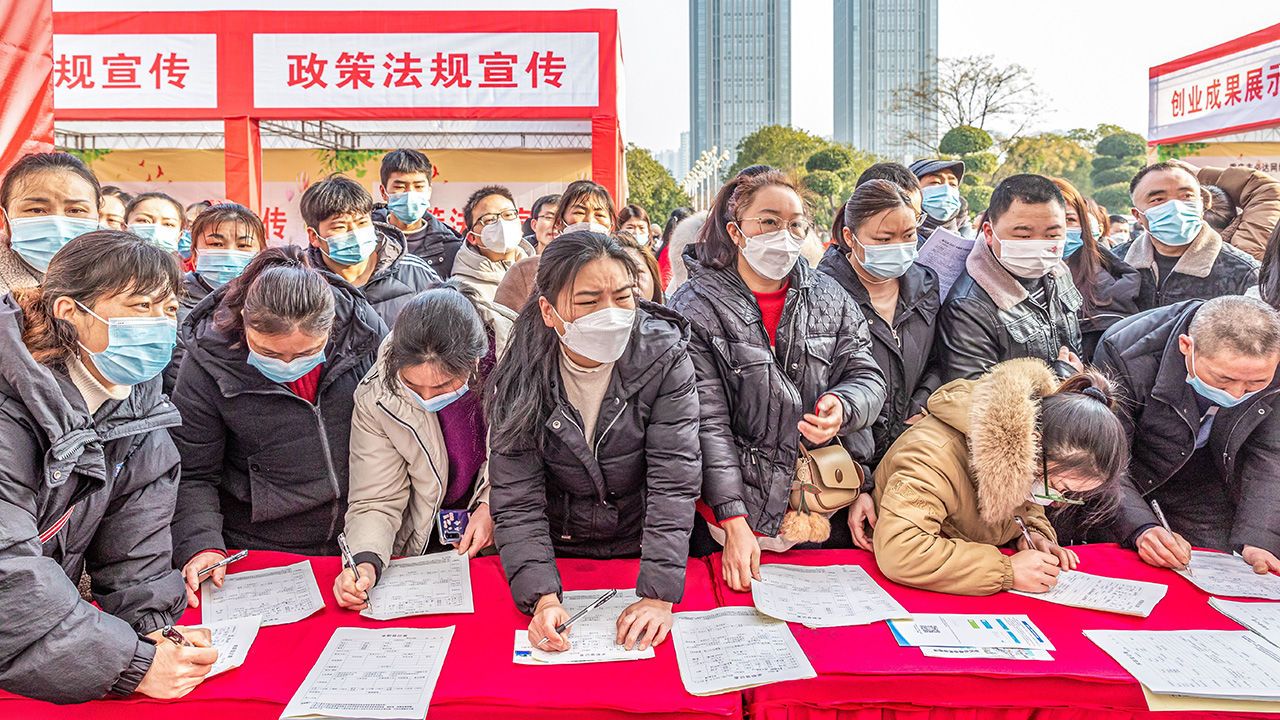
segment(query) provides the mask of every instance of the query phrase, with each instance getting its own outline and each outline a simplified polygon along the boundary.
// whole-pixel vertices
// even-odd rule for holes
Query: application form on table
[[[892,618],[907,618],[911,615],[862,568],[857,566],[803,566],[779,564],[767,564],[760,567],[762,580],[752,582],[752,594],[756,608],[765,614],[778,619],[800,623],[813,628],[864,625]]]
[[[630,650],[616,643],[618,617],[625,609],[639,600],[634,589],[620,590],[606,603],[592,610],[572,624],[569,637],[571,648],[563,652],[547,652],[534,647],[529,643],[527,629],[515,630],[513,663],[523,665],[578,664],[641,660],[656,657],[652,646],[643,651],[636,649]],[[572,616],[604,595],[609,590],[564,591],[562,604],[567,613]]]
[[[369,607],[361,612],[361,616],[376,620],[385,620],[418,615],[465,613],[474,613],[469,558],[451,550],[434,554],[392,560],[386,567],[374,588],[370,590]]]
[[[1085,630],[1084,634],[1114,659],[1127,671],[1153,693],[1199,697],[1265,701],[1280,700],[1280,648],[1270,644],[1252,632],[1195,630],[1156,631]]]
[[[1056,650],[1045,634],[1036,627],[1026,615],[914,614],[910,620],[890,620],[889,625],[900,646],[983,648],[1025,648],[1045,650]]]
[[[1241,557],[1229,554],[1192,550],[1191,574],[1179,570],[1179,574],[1209,594],[1220,596],[1280,600],[1280,576],[1273,574],[1258,575]]]
[[[1031,593],[1016,591],[1011,593],[1068,606],[1147,618],[1156,605],[1167,593],[1168,586],[1159,584],[1093,575],[1074,570],[1059,573],[1057,584],[1046,593]]]
[[[262,626],[280,625],[300,621],[325,607],[310,561],[304,560],[291,565],[252,571],[226,574],[222,589],[207,580],[201,586],[202,622],[215,623],[260,615]]]
[[[714,695],[782,681],[817,677],[816,673],[786,623],[763,615],[754,608],[729,607],[703,612],[676,613],[672,633],[682,682],[689,693],[696,696]]]
[[[419,720],[425,717],[454,632],[453,626],[436,629],[406,628],[371,629],[346,627],[336,629],[317,661],[281,715],[281,720],[301,718],[355,718],[385,720]]]
[[[206,677],[212,677],[221,673],[238,667],[243,664],[261,626],[261,616],[249,617],[197,626],[208,630],[211,635],[211,644],[218,652],[217,659]]]

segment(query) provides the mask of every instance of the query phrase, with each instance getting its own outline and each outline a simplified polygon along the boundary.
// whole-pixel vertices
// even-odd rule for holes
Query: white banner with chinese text
[[[1149,139],[1153,141],[1176,138],[1188,140],[1211,136],[1269,120],[1280,122],[1280,39],[1152,78],[1149,82]]]
[[[217,108],[217,36],[212,34],[182,35],[136,34],[104,34],[86,35],[54,34],[53,79],[56,108],[68,109]]]

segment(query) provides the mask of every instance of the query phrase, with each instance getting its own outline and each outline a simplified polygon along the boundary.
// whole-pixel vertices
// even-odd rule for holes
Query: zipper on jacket
[[[1225,444],[1227,451],[1223,453],[1224,471],[1229,461],[1229,452],[1232,437],[1242,421],[1249,413],[1256,412],[1265,412],[1260,409],[1255,410],[1255,407],[1259,401],[1272,397],[1280,392],[1280,390],[1272,392],[1265,396],[1256,399],[1249,407],[1248,412],[1244,413],[1236,421],[1228,432]]]
[[[387,408],[382,402],[378,401],[377,406],[394,421],[401,425],[413,435],[426,457],[440,488],[440,502],[433,509],[433,515],[438,516],[440,510],[447,491],[446,485],[434,463],[429,452],[417,431],[412,425],[398,417]],[[430,545],[431,529],[430,522],[421,550],[417,555],[425,555]]]
[[[615,424],[627,407],[627,403],[623,401],[622,406],[608,425],[604,429],[596,439],[593,449],[593,455],[598,459],[598,450],[605,436]]]
[[[317,404],[311,405],[317,422],[322,450],[329,476],[336,498],[331,515],[331,522],[328,535],[329,539],[337,535],[337,527],[339,519],[339,505],[343,499],[341,490],[332,458],[329,443],[318,397]]]

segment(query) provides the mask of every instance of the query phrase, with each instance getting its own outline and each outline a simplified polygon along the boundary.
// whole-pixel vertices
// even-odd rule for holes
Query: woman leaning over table
[[[487,429],[482,409],[482,387],[506,346],[514,317],[508,310],[484,300],[468,285],[452,280],[417,295],[400,314],[391,333],[382,344],[377,361],[356,390],[350,447],[350,485],[344,530],[361,576],[359,583],[344,571],[335,579],[334,594],[340,606],[361,611],[366,605],[366,591],[375,585],[392,556],[420,555],[447,547],[433,536],[441,509],[469,511],[469,524],[455,549],[472,557],[492,544],[493,526],[489,502]]]
[[[531,615],[529,642],[551,652],[568,649],[568,635],[554,629],[569,618],[561,603],[562,588],[554,559],[558,556],[597,558],[640,557],[636,591],[641,599],[627,608],[617,620],[618,643],[643,649],[663,642],[672,626],[671,606],[682,597],[689,536],[700,480],[698,400],[692,364],[686,352],[689,334],[687,321],[663,307],[636,299],[637,264],[617,240],[598,232],[574,231],[560,235],[541,256],[534,292],[537,301],[528,303],[516,322],[510,346],[493,375],[485,407],[491,424],[490,477],[495,536],[517,607]]]

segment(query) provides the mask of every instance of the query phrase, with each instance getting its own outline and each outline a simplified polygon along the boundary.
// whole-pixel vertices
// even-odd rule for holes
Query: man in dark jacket
[[[1061,258],[1061,245],[1066,238],[1065,201],[1059,189],[1047,177],[1025,174],[1007,178],[996,187],[977,241],[966,260],[965,269],[953,285],[940,313],[939,332],[941,372],[944,383],[959,378],[976,379],[1002,361],[1025,357],[1039,358],[1051,364],[1059,375],[1067,376],[1076,370],[1082,345],[1078,316],[1083,300]]]
[[[1257,299],[1231,296],[1205,301],[1189,301],[1141,313],[1116,324],[1102,337],[1095,362],[1118,380],[1124,397],[1119,412],[1132,446],[1130,477],[1122,487],[1121,503],[1112,538],[1137,549],[1145,562],[1162,567],[1181,567],[1189,562],[1191,545],[1238,552],[1260,573],[1280,571],[1280,422],[1275,415],[1280,399],[1280,379],[1275,371],[1280,360],[1280,314]],[[1157,499],[1176,536],[1163,530],[1148,501]]]
[[[438,276],[445,279],[451,275],[454,258],[463,241],[457,231],[440,221],[430,212],[433,166],[425,154],[413,149],[400,149],[388,153],[383,157],[380,170],[380,191],[384,204],[375,205],[372,216],[375,222],[389,224],[404,234],[407,250],[427,263]]]
[[[1142,309],[1164,306],[1190,299],[1208,299],[1225,295],[1240,295],[1258,284],[1259,263],[1247,254],[1224,242],[1218,232],[1204,222],[1200,182],[1181,163],[1165,162],[1147,166],[1131,179],[1130,188],[1135,217],[1144,230],[1133,242],[1115,248],[1115,255],[1138,270],[1143,280],[1138,303]]]
[[[401,309],[414,296],[441,281],[440,277],[421,259],[407,251],[403,233],[392,226],[372,222],[372,198],[359,184],[342,175],[334,175],[307,188],[301,200],[300,210],[307,227],[310,244],[308,260],[314,267],[335,274],[358,289],[388,327],[392,326]]]
[[[913,162],[909,169],[919,180],[922,205],[925,215],[918,231],[918,241],[922,245],[939,226],[957,234],[966,236],[972,229],[969,220],[967,203],[960,191],[960,184],[964,176],[965,166],[961,160],[926,159]]]

